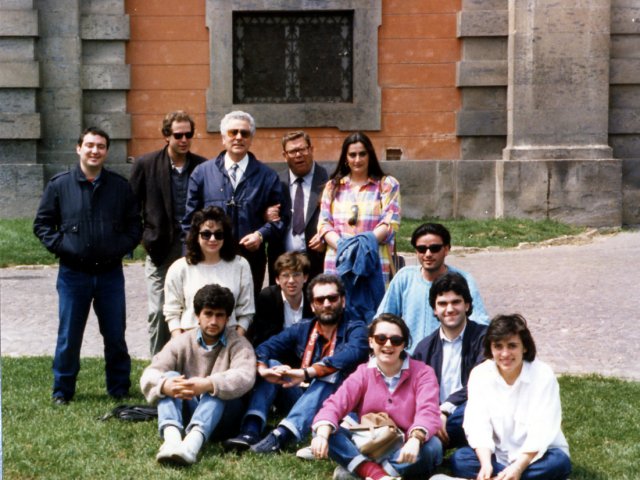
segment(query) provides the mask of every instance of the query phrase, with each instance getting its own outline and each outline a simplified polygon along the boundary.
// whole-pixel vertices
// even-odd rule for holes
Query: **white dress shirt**
[[[248,155],[245,155],[237,164],[239,168],[237,169],[234,182],[231,174],[231,170],[232,166],[236,163],[229,156],[227,152],[225,155],[225,169],[230,177],[233,188],[235,189],[241,180],[248,165],[249,159]]]

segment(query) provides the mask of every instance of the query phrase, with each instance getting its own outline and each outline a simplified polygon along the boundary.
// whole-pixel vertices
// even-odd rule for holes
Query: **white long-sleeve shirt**
[[[238,255],[231,261],[220,260],[217,264],[209,264],[199,263],[195,265],[189,265],[184,257],[177,260],[171,265],[167,273],[165,283],[165,300],[163,311],[170,331],[180,328],[185,329],[195,328],[198,324],[193,307],[193,300],[198,290],[208,284],[218,284],[227,288],[233,293],[235,301],[235,307],[229,321],[229,325],[240,325],[247,331],[255,313],[253,282],[250,267],[246,259]]]
[[[480,447],[489,448],[496,456],[497,461],[504,465],[509,465],[522,453],[538,452],[531,463],[542,457],[549,448],[559,448],[569,455],[568,444],[561,430],[561,406],[558,382],[551,368],[542,361],[524,362],[521,373],[513,385],[508,385],[500,375],[494,360],[487,360],[472,370],[468,383],[468,401],[465,413],[463,426],[470,446],[475,449]]]

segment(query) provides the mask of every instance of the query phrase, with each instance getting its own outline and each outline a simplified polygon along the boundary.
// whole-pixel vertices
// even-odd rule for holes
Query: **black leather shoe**
[[[253,445],[259,442],[260,438],[256,435],[251,433],[246,433],[240,435],[236,437],[227,439],[223,444],[224,447],[229,450],[237,450],[241,451],[249,449]]]

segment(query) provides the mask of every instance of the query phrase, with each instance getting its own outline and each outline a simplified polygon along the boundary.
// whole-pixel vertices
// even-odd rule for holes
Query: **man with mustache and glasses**
[[[456,272],[462,275],[467,282],[473,301],[473,314],[469,318],[480,324],[488,325],[489,318],[474,279],[470,274],[451,266],[445,264],[445,259],[451,249],[451,237],[449,232],[442,224],[434,223],[425,223],[415,229],[411,237],[411,243],[416,251],[418,265],[404,267],[394,276],[378,308],[376,316],[382,313],[392,313],[403,318],[409,327],[414,342],[414,346],[420,341],[438,329],[440,325],[428,301],[430,288],[436,279],[448,272]],[[410,347],[411,354],[415,347]]]
[[[251,115],[242,111],[233,111],[224,116],[220,124],[222,143],[225,148],[216,158],[206,162],[196,168],[190,177],[187,196],[186,213],[181,224],[185,233],[189,230],[192,215],[197,211],[209,206],[217,206],[223,209],[231,220],[234,236],[240,247],[240,255],[247,259],[251,267],[255,296],[262,289],[267,261],[265,243],[282,241],[290,215],[287,211],[280,211],[276,220],[265,220],[265,214],[268,207],[283,204],[283,193],[281,183],[276,172],[258,160],[249,150],[256,132],[255,121]]]
[[[300,441],[310,432],[311,422],[325,399],[334,392],[342,382],[367,356],[368,350],[366,326],[361,319],[349,319],[344,316],[345,298],[344,286],[337,276],[320,274],[309,283],[308,292],[315,318],[294,324],[258,346],[256,350],[258,378],[250,399],[249,406],[242,422],[240,435],[225,442],[225,447],[240,450],[250,449],[255,453],[276,453],[292,441]],[[260,441],[260,435],[266,424],[268,414],[274,401],[287,415],[277,427]],[[283,365],[281,360],[290,358],[292,353],[296,355],[299,363],[295,365]]]
[[[181,227],[180,223],[185,213],[186,196],[189,177],[197,165],[204,162],[206,158],[190,152],[195,125],[191,117],[184,111],[175,111],[167,114],[163,119],[161,131],[166,144],[162,149],[143,155],[135,160],[130,179],[130,184],[141,205],[144,224],[142,243],[148,253],[145,262],[145,275],[147,283],[148,307],[148,319],[150,339],[150,351],[152,356],[159,352],[171,337],[163,314],[164,296],[164,285],[167,272],[173,262],[182,256]]]

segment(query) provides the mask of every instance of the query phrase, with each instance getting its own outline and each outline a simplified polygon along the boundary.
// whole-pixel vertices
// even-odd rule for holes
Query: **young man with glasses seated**
[[[248,409],[243,419],[240,435],[225,442],[225,447],[241,450],[251,449],[255,453],[275,453],[293,441],[300,441],[309,433],[313,418],[323,403],[358,365],[366,359],[368,351],[366,324],[360,319],[349,319],[344,316],[345,298],[344,287],[337,276],[320,274],[309,283],[308,292],[315,318],[296,323],[258,346],[256,350],[258,379],[251,395]],[[260,436],[267,422],[267,417],[272,405],[276,400],[287,414],[277,427],[260,441]],[[283,364],[293,353],[296,358],[296,364]]]
[[[266,242],[281,241],[291,214],[283,210],[277,220],[265,221],[265,214],[268,207],[283,204],[283,194],[280,180],[276,172],[261,162],[249,151],[256,130],[254,118],[249,114],[241,111],[233,111],[224,116],[220,124],[222,143],[225,149],[214,160],[203,163],[194,170],[189,181],[185,216],[182,222],[183,231],[188,233],[192,215],[206,206],[216,206],[222,208],[231,219],[234,235],[240,247],[240,255],[247,259],[251,266],[255,296],[262,289],[267,261],[265,247]]]
[[[303,320],[312,318],[313,314],[310,303],[304,294],[304,286],[309,277],[310,262],[306,254],[299,252],[288,252],[279,256],[274,265],[276,276],[275,280],[276,285],[267,286],[261,291],[256,299],[256,313],[247,334],[248,338],[255,347],[287,328]]]
[[[198,165],[207,160],[203,157],[190,152],[196,124],[185,111],[175,111],[167,114],[163,119],[161,131],[166,144],[162,149],[143,155],[134,161],[130,180],[130,184],[141,205],[144,225],[142,243],[147,253],[145,264],[145,272],[148,300],[148,321],[151,355],[158,353],[169,339],[170,335],[163,313],[165,280],[168,269],[173,262],[182,256],[181,227],[180,223],[184,215],[189,176]]]
[[[415,345],[439,328],[440,324],[429,303],[429,291],[433,282],[447,272],[456,272],[462,275],[467,281],[473,302],[473,314],[470,319],[486,326],[490,321],[475,281],[470,274],[454,267],[445,264],[445,259],[451,249],[451,237],[449,232],[442,224],[434,223],[425,223],[415,229],[411,237],[411,243],[416,251],[418,265],[404,267],[394,276],[377,311],[377,315],[384,313],[392,313],[405,319],[408,326]]]

